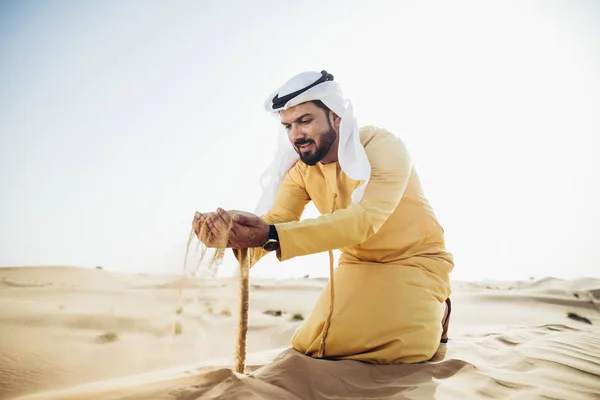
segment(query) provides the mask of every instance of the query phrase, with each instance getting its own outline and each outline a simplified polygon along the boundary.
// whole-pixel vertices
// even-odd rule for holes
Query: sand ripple
[[[281,400],[386,399],[600,399],[600,281],[587,279],[568,281],[549,278],[525,283],[507,282],[503,288],[488,284],[456,284],[450,339],[429,362],[409,365],[375,365],[352,361],[316,360],[286,347],[299,322],[290,320],[291,313],[307,314],[317,298],[322,282],[308,279],[284,282],[257,280],[252,284],[248,357],[249,376],[232,372],[236,323],[234,306],[238,287],[233,280],[192,281],[187,285],[182,309],[178,299],[180,281],[172,277],[126,277],[101,271],[66,268],[32,269],[6,269],[0,277],[0,399],[23,400],[72,400],[87,399],[118,400],[275,399]],[[262,314],[266,309],[281,309],[287,316],[275,317]],[[217,310],[234,311],[232,316]]]
[[[600,395],[600,330],[596,327],[588,329],[578,329],[562,325],[546,325],[534,327],[514,328],[496,334],[457,339],[451,344],[443,345],[432,361],[413,365],[375,365],[352,361],[315,360],[290,349],[284,351],[272,362],[253,371],[249,376],[239,375],[226,368],[200,369],[192,373],[183,371],[176,376],[156,376],[143,383],[138,379],[124,380],[75,388],[62,392],[41,394],[26,399],[67,400],[82,398],[137,400],[150,398],[180,400],[213,399],[274,399],[307,400],[360,399],[373,398],[394,400],[409,399],[462,399],[483,398],[506,399],[597,399]]]

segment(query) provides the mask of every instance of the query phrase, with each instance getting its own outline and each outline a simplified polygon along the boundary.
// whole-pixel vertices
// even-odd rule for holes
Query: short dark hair
[[[312,100],[312,104],[313,103],[318,107],[324,110],[327,117],[329,117],[329,112],[330,114],[331,109],[324,104],[321,100]]]

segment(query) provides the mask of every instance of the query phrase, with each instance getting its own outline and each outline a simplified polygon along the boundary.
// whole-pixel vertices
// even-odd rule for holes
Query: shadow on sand
[[[364,399],[368,398],[389,399],[434,399],[438,382],[451,377],[470,364],[456,359],[445,360],[446,345],[442,344],[434,357],[428,362],[413,364],[380,365],[348,360],[324,360],[311,358],[290,348],[280,353],[274,361],[251,372],[248,377],[242,377],[229,370],[222,369],[211,372],[220,376],[213,375],[208,381],[212,381],[211,385],[196,385],[195,389],[174,397],[178,400],[214,399],[221,398],[234,399],[271,398],[297,400],[346,399]]]

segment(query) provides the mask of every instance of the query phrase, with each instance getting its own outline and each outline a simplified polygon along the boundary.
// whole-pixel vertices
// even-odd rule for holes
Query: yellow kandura
[[[345,175],[337,162],[310,166],[298,161],[286,175],[271,210],[260,218],[270,224],[275,224],[279,237],[280,246],[276,256],[281,262],[295,257],[339,249],[342,253],[332,279],[323,290],[311,314],[298,328],[292,339],[293,348],[310,356],[332,359],[351,359],[374,363],[414,363],[429,360],[438,349],[442,332],[441,320],[444,314],[444,302],[451,294],[449,275],[454,267],[452,255],[445,248],[444,233],[422,189],[419,178],[405,146],[398,137],[384,129],[368,126],[360,129],[360,139],[371,164],[371,177],[360,203],[352,204],[351,193],[361,182],[352,180]],[[303,210],[311,199],[322,215],[317,218],[300,220]],[[251,268],[267,253],[261,248],[248,249]],[[331,298],[330,286],[333,280],[336,286],[330,324],[326,330]],[[319,352],[324,332],[327,331],[324,343],[324,355]],[[239,261],[246,251],[233,250]]]

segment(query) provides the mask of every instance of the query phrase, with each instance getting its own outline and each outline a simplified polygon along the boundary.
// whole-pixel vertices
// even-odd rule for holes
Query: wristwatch
[[[273,224],[269,225],[269,233],[267,241],[262,246],[265,251],[273,251],[279,249],[279,238],[275,227]]]

